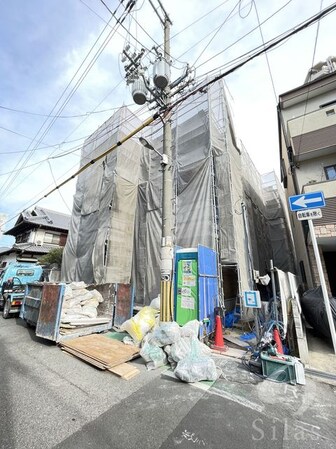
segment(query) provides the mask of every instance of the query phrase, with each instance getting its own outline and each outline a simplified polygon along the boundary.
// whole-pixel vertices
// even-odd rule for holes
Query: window
[[[34,270],[24,269],[18,269],[16,273],[16,276],[33,276],[34,274]]]
[[[16,243],[24,243],[28,242],[30,234],[30,232],[26,232],[22,234],[21,234],[16,237]]]
[[[335,110],[333,109],[329,109],[331,110],[327,110],[326,113],[327,116],[335,115]]]
[[[55,244],[57,244],[58,245],[60,241],[60,236],[57,234],[50,233],[46,232],[44,238],[44,243]]]
[[[328,180],[336,180],[336,164],[332,165],[331,165],[324,168],[327,181]]]

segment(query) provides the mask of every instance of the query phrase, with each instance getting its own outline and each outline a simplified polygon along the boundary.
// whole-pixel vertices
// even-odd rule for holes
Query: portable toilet
[[[197,248],[193,248],[177,249],[175,253],[175,259],[174,316],[175,321],[180,325],[183,325],[190,321],[196,319],[201,322],[200,337],[208,335],[215,330],[215,308],[218,307],[218,276],[217,253],[213,250],[199,244]]]

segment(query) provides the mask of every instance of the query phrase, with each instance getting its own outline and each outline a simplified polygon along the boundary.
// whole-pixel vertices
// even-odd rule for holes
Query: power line
[[[112,29],[101,45],[96,53],[72,89],[63,103],[58,110],[57,115],[51,121],[40,137],[38,142],[36,148],[42,140],[53,125],[62,111],[70,100],[81,83],[91,69],[94,64],[108,43],[114,35],[114,29]],[[98,37],[88,53],[74,75],[70,81],[52,110],[51,113],[53,112],[65,93],[72,82],[76,76],[86,60],[89,56],[97,42],[103,34],[107,27],[107,24]],[[18,171],[11,180],[9,176],[9,182],[6,187],[7,180],[0,190],[3,194],[7,192],[11,184],[13,184],[19,173]],[[32,155],[35,149],[34,148],[29,151],[30,144],[26,152],[29,152],[26,158],[21,165],[22,169]],[[122,22],[126,17],[129,11],[125,10],[120,19],[116,19],[118,23]],[[40,132],[48,121],[49,116],[44,122],[35,136],[37,137]],[[17,165],[18,166],[23,158],[21,158]],[[120,5],[119,5],[116,10],[118,9]]]
[[[151,53],[155,54],[153,51],[141,43],[124,25],[121,22],[119,23],[126,32],[129,35],[142,47],[146,49],[149,53]],[[129,5],[133,5],[132,6],[131,10],[135,4],[135,0],[129,0],[125,8],[126,9]],[[110,13],[114,15],[111,10],[106,4],[103,0],[100,0],[101,2],[106,8]],[[154,39],[143,29],[147,35],[151,38],[156,45],[158,45]],[[87,6],[90,10],[94,12],[83,0],[79,0]],[[95,13],[101,20],[105,21],[102,17]],[[119,0],[121,5],[123,2],[123,0]]]
[[[170,111],[174,108],[188,99],[188,98],[197,93],[204,93],[208,87],[217,81],[232,73],[253,59],[274,47],[295,34],[296,34],[332,12],[336,9],[336,4],[334,4],[297,26],[275,38],[263,45],[262,49],[258,48],[239,58],[240,60],[238,63],[225,72],[198,86],[191,92],[185,95],[170,105],[166,112]],[[79,174],[79,172],[77,172],[62,183],[42,198],[34,203],[35,204],[45,197],[50,195],[54,191],[64,185]],[[135,132],[131,133],[131,137],[145,127],[149,125],[149,123],[140,129],[135,130]],[[89,163],[82,167],[83,171],[91,165],[90,161]],[[109,151],[111,151],[117,147],[119,142],[116,147],[111,148]],[[93,163],[97,161],[94,159]]]
[[[207,87],[208,87],[217,81],[232,73],[265,52],[274,47],[286,39],[296,34],[306,28],[310,26],[318,21],[322,18],[335,11],[336,7],[336,3],[333,3],[332,5],[326,8],[319,13],[316,14],[300,24],[277,37],[274,38],[269,41],[260,49],[251,51],[247,53],[247,57],[226,71],[214,77],[212,80],[205,82],[196,88],[190,93],[185,95],[171,104],[168,109],[169,111],[196,93],[205,91]]]
[[[277,95],[271,69],[267,52],[266,51],[265,56],[267,65],[270,78],[275,99],[276,105],[277,103]],[[255,0],[252,0],[252,6],[253,4],[255,9],[260,33],[263,45],[264,46],[265,46],[265,42],[263,34],[259,16],[257,6]]]
[[[308,86],[308,88],[306,96],[302,122],[300,136],[298,144],[297,156],[299,157],[301,150],[301,146],[303,135],[303,131],[305,120],[308,103],[308,101],[310,90],[310,86]],[[313,51],[311,67],[315,66],[314,65],[315,57],[320,26],[320,19],[317,24],[317,28],[316,31],[314,44]],[[321,0],[320,5],[320,11],[322,10],[323,0]]]
[[[239,0],[234,7],[230,12],[223,22],[216,31],[212,37],[202,51],[195,61],[192,65],[193,66],[195,66],[198,61],[204,53],[214,39],[217,35],[224,25],[228,20],[234,11],[241,2],[241,0]]]
[[[199,68],[217,57],[233,46],[252,33],[259,28],[259,25],[250,30],[250,31],[246,33],[231,44],[207,60],[198,65],[196,68]],[[289,0],[287,3],[273,13],[263,21],[259,24],[262,25],[264,24],[272,18],[288,5],[293,0]]]
[[[72,212],[68,206],[60,190],[58,190],[60,197],[67,209],[70,213]],[[56,187],[57,185],[57,183],[55,178],[54,175],[50,161],[48,159],[49,170],[50,168],[51,175],[55,184]]]
[[[189,52],[194,48],[196,47],[202,42],[215,31],[220,29],[223,25],[223,24],[220,25],[216,27],[218,28],[213,29],[196,42],[190,47],[175,59],[180,62],[180,58]],[[235,17],[238,13],[238,11],[226,19],[226,23],[227,22]],[[197,23],[198,19],[191,24],[189,25],[191,26],[196,23]],[[218,6],[222,6],[225,2]],[[213,10],[212,10],[213,12],[216,8]],[[187,29],[188,27],[184,28]]]
[[[98,156],[92,159],[81,167],[73,174],[51,190],[33,203],[26,207],[24,210],[31,208],[43,199],[47,197],[62,187],[69,182],[74,179],[80,174],[97,162],[105,157],[124,143],[129,140],[135,135],[148,126],[161,116],[157,111],[155,114],[150,117],[146,120],[140,125],[105,151]],[[7,220],[3,225],[11,221],[18,214],[16,214]]]
[[[120,126],[121,126],[129,121],[130,117],[139,117],[144,111],[144,107],[140,107],[134,114],[131,110],[130,112],[131,113],[127,115],[123,121],[119,123],[114,127],[110,129],[108,129],[104,132],[102,133],[98,133],[96,137],[95,138],[87,139],[84,144],[84,146],[82,145],[77,149],[82,149],[83,147],[87,145],[95,142],[111,132],[116,130],[120,128]],[[58,178],[59,179],[60,179],[68,173],[70,172],[78,166],[78,164],[76,164],[69,169]],[[36,167],[27,177],[29,178],[32,174],[38,167]],[[84,159],[82,160],[87,159],[91,156],[89,154],[82,158]],[[48,186],[43,190],[44,191],[49,188],[51,188],[53,184],[52,184]],[[42,195],[42,190],[39,194],[38,194],[33,198],[39,197],[39,195]],[[58,157],[56,156],[49,158],[52,159]],[[94,149],[93,148],[92,153],[96,150]],[[90,138],[91,137],[95,134],[91,134]],[[41,162],[39,162],[38,165],[41,165]]]
[[[55,117],[63,119],[84,117],[93,114],[95,114],[108,112],[119,109],[117,108],[110,108],[98,111],[90,111],[83,114],[69,115],[54,115],[38,113],[29,111],[23,110],[7,107],[0,105],[0,109],[8,110],[8,111],[30,115],[44,117],[48,117],[53,118]],[[130,104],[126,106],[130,106],[133,104]]]

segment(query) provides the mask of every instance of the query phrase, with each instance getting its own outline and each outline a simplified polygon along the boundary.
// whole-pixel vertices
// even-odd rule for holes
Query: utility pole
[[[163,129],[163,154],[167,156],[168,161],[167,165],[162,166],[163,173],[162,206],[162,229],[161,252],[161,268],[160,297],[161,301],[160,316],[160,321],[169,321],[173,319],[172,288],[173,258],[173,250],[172,227],[173,220],[172,215],[172,193],[173,189],[172,180],[172,134],[170,117],[168,112],[168,117],[164,120]],[[164,27],[164,60],[170,64],[170,29],[171,23],[169,17],[165,14]],[[168,107],[170,102],[170,88],[168,84],[164,92],[164,98],[165,106]]]
[[[157,55],[154,65],[152,85],[150,78],[146,76],[147,68],[143,66],[142,62],[145,52],[144,48],[139,52],[130,52],[130,46],[124,47],[122,60],[125,64],[125,68],[127,84],[132,84],[132,93],[135,103],[142,104],[155,102],[157,107],[163,111],[163,152],[161,156],[162,178],[162,221],[160,255],[161,262],[160,267],[160,297],[161,301],[160,316],[161,321],[173,321],[173,303],[172,286],[173,264],[173,218],[172,207],[173,195],[172,150],[172,134],[170,112],[164,116],[165,111],[169,108],[172,99],[177,92],[181,92],[191,82],[192,78],[186,79],[190,73],[188,64],[183,75],[171,83],[170,78],[171,67],[170,32],[172,23],[160,0],[157,0],[159,8],[155,7],[153,0],[148,0],[163,26],[164,33],[163,56],[159,47],[152,47]],[[159,153],[145,138],[146,147]],[[161,9],[161,15],[158,10]]]

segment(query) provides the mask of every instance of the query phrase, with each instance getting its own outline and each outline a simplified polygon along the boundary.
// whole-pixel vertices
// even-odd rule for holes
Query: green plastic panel
[[[198,318],[198,265],[196,259],[180,259],[177,264],[177,286],[176,309],[176,320],[179,325],[183,325],[190,321]]]

